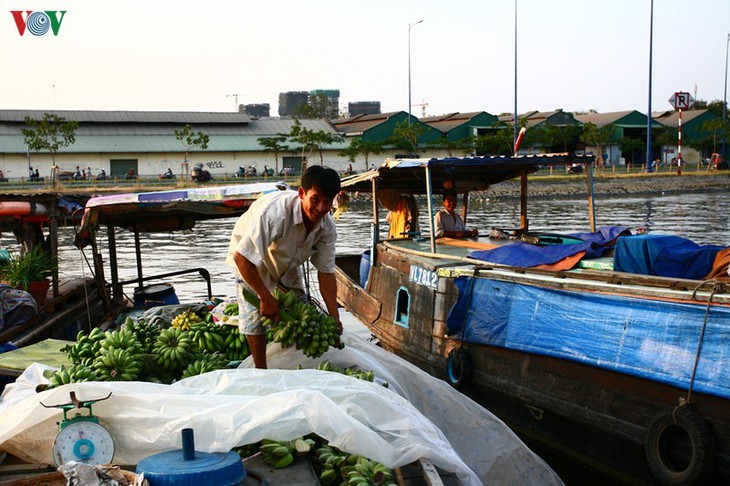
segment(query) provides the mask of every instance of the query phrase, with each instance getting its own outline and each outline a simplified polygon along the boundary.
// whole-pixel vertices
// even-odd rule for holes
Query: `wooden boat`
[[[382,346],[457,387],[504,420],[528,442],[568,456],[625,481],[655,481],[671,484],[729,481],[730,476],[730,352],[726,342],[730,327],[730,294],[720,281],[632,273],[613,270],[615,257],[628,247],[630,257],[644,255],[628,243],[653,241],[652,235],[620,237],[602,248],[610,255],[590,260],[573,256],[541,266],[504,263],[517,248],[538,253],[568,249],[570,238],[529,233],[527,206],[528,176],[541,166],[584,165],[592,236],[596,234],[592,192],[592,158],[556,154],[535,156],[392,160],[371,171],[343,179],[343,190],[376,193],[389,188],[404,194],[426,194],[428,231],[398,239],[380,239],[377,197],[373,197],[373,239],[367,254],[337,257],[338,300],[368,326]],[[500,232],[534,243],[481,237],[470,239],[434,239],[433,196],[448,189],[465,194],[464,220],[469,192],[519,177],[522,193],[519,228]]]
[[[109,298],[111,302],[120,303],[125,299],[124,286],[135,284],[135,304],[144,305],[145,291],[160,295],[166,293],[144,285],[150,281],[160,281],[184,274],[197,273],[206,281],[209,299],[212,293],[210,275],[207,269],[200,267],[176,270],[162,274],[145,276],[143,272],[140,235],[145,233],[182,231],[192,228],[197,221],[240,216],[262,193],[287,189],[287,185],[277,182],[267,182],[202,188],[109,195],[91,198],[87,203],[81,226],[75,238],[75,245],[79,247],[92,246],[95,279],[101,286],[107,286],[105,274],[105,259],[99,250],[96,238],[102,225],[107,227],[105,233],[108,243],[108,266],[111,280],[108,285],[111,290]],[[122,282],[119,277],[119,261],[116,250],[116,231],[131,231],[134,236],[137,278]]]
[[[43,286],[36,293],[30,285],[29,292],[38,305],[38,314],[13,326],[6,326],[0,333],[0,344],[4,345],[5,350],[30,345],[49,338],[72,339],[80,329],[85,329],[103,320],[112,310],[104,305],[101,297],[103,290],[90,278],[61,278],[58,271],[59,228],[73,225],[81,220],[80,210],[88,197],[76,196],[65,196],[54,193],[25,193],[21,194],[5,193],[0,195],[0,222],[6,230],[11,229],[25,250],[41,244],[49,251],[54,263],[50,284]],[[15,377],[21,370],[3,370],[0,375]]]

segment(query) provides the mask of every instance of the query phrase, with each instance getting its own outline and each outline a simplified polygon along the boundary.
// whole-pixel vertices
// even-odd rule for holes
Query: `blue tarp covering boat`
[[[454,281],[459,290],[459,298],[448,318],[449,334],[465,341],[567,359],[662,382],[686,389],[689,385],[707,306],[604,294],[545,289],[526,285],[480,278],[460,277]],[[730,367],[721,365],[730,362],[730,337],[726,323],[730,321],[730,308],[712,306],[709,312],[693,389],[730,399]]]

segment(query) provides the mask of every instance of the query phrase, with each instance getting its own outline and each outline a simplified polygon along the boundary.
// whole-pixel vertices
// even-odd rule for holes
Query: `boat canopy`
[[[422,159],[395,159],[387,160],[379,167],[366,172],[343,178],[342,188],[349,191],[371,192],[373,188],[372,181],[376,178],[378,189],[394,189],[407,194],[427,194],[427,187],[425,169],[428,168],[434,192],[452,191],[461,193],[472,191],[485,190],[491,185],[535,172],[542,166],[554,166],[580,164],[591,164],[596,158],[592,156],[578,156],[561,153],[555,154],[512,156],[458,157]]]
[[[267,182],[261,183],[174,190],[110,195],[95,197],[88,200],[82,226],[104,224],[109,226],[122,227],[137,231],[167,231],[186,228],[173,226],[179,223],[190,228],[197,220],[231,217],[241,215],[260,195],[270,192],[290,189],[284,182]]]

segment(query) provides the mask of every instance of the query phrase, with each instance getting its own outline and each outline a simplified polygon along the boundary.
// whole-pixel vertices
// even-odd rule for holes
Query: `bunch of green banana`
[[[142,354],[138,352],[136,354],[131,350],[135,348],[126,349],[115,347],[102,348],[99,355],[94,362],[94,367],[100,381],[136,381],[140,375],[141,361]],[[137,349],[142,348],[137,342]]]
[[[372,370],[368,371],[365,371],[358,368],[341,368],[328,361],[316,365],[316,369],[326,371],[336,372],[342,374],[354,377],[363,380],[373,382],[374,380],[374,374]]]
[[[77,341],[74,345],[68,344],[60,350],[66,353],[70,361],[74,364],[83,364],[88,366],[92,364],[101,347],[101,342],[105,337],[104,333],[99,328],[95,328],[87,336],[83,331],[79,331],[77,335]]]
[[[158,326],[151,324],[140,318],[135,322],[128,316],[123,326],[123,329],[133,332],[146,353],[151,353],[158,336],[161,330]]]
[[[226,348],[226,343],[220,326],[214,323],[202,322],[198,322],[191,325],[190,330],[187,332],[191,334],[192,341],[196,343],[201,351],[207,351],[212,353],[217,352],[224,352]]]
[[[238,302],[227,303],[224,309],[224,314],[230,316],[238,316],[239,312]]]
[[[396,483],[393,478],[393,471],[382,464],[362,456],[358,456],[356,461],[347,472],[347,486],[367,486],[371,485],[396,486]]]
[[[178,328],[184,331],[189,330],[192,324],[203,321],[200,317],[190,309],[176,316],[171,322],[171,326],[174,328]]]
[[[104,338],[100,343],[101,348],[100,352],[114,350],[118,349],[127,350],[129,354],[135,356],[143,353],[143,348],[136,336],[132,331],[124,329],[104,332]]]
[[[185,368],[197,352],[197,347],[192,341],[189,333],[181,331],[179,328],[171,327],[161,331],[154,348],[153,353],[156,357],[159,364],[174,373]]]
[[[53,388],[59,386],[70,383],[86,382],[91,381],[97,381],[98,377],[95,371],[91,367],[84,365],[73,365],[68,368],[64,365],[61,365],[60,369],[52,372],[48,377],[50,381],[49,388]]]
[[[221,331],[224,335],[224,352],[227,358],[232,361],[238,361],[246,359],[251,354],[244,334],[240,333],[237,327],[231,326],[221,326]]]
[[[294,461],[293,449],[288,442],[265,439],[263,439],[260,447],[261,455],[264,462],[276,468],[283,468],[288,466]]]
[[[275,291],[274,296],[279,300],[281,321],[277,323],[266,317],[261,318],[263,325],[268,327],[268,331],[273,341],[279,343],[285,348],[293,345],[307,356],[315,358],[320,356],[331,346],[336,346],[342,350],[343,345],[339,341],[340,331],[334,318],[321,312],[315,305],[300,301],[293,292],[283,293]]]
[[[315,450],[315,457],[319,464],[324,468],[330,467],[339,468],[346,460],[348,458],[348,454],[341,451],[333,447],[326,443],[325,443]]]
[[[212,353],[201,353],[196,360],[189,364],[182,374],[182,378],[185,378],[201,374],[219,369],[223,369],[227,367],[228,359],[222,354],[218,352]]]

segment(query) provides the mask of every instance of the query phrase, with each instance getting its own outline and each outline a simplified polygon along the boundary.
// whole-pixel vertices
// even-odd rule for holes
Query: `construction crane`
[[[236,93],[232,94],[227,94],[225,98],[234,97],[235,105],[235,111],[238,112],[239,110],[238,98],[238,94]]]
[[[412,107],[416,106],[421,107],[422,113],[422,117],[426,117],[426,109],[429,105],[429,103],[425,102],[426,101],[422,99],[422,102],[411,105],[411,107]]]

